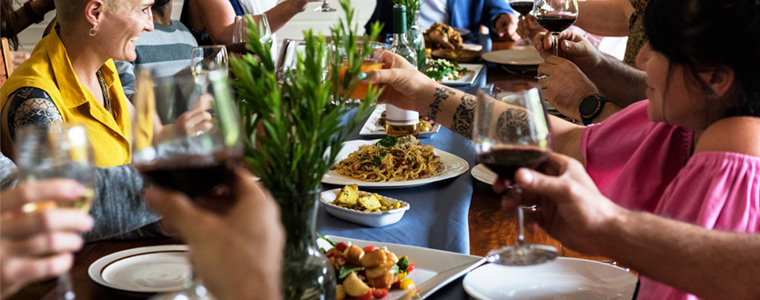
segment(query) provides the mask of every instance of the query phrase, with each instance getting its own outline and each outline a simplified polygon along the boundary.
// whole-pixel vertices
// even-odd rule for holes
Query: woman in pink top
[[[642,299],[689,299],[697,296],[711,298],[752,298],[760,294],[760,237],[757,233],[760,208],[760,33],[760,0],[651,0],[645,19],[650,42],[639,54],[636,62],[647,74],[647,101],[641,101],[622,110],[598,125],[584,127],[551,118],[555,151],[570,156],[554,155],[543,171],[552,177],[527,170],[518,173],[517,181],[526,191],[526,197],[538,197],[543,208],[538,220],[550,233],[571,247],[588,253],[609,256],[639,271],[642,276],[639,294]],[[395,105],[425,113],[443,125],[466,136],[471,135],[475,97],[432,82],[396,56],[387,53],[384,57],[386,69],[378,71],[371,77],[374,82],[387,84],[381,98]],[[496,106],[493,114],[502,115],[515,108]],[[507,201],[504,205],[514,207],[515,201]],[[516,118],[507,123],[521,122]]]

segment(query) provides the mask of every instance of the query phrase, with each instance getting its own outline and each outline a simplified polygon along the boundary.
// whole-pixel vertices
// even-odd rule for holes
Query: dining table
[[[369,227],[348,222],[328,214],[321,204],[317,214],[316,229],[320,234],[374,241],[381,245],[385,243],[394,243],[485,257],[488,251],[516,241],[516,223],[513,214],[500,210],[500,195],[492,191],[490,185],[480,182],[471,176],[469,171],[454,178],[409,188],[399,188],[376,190],[366,190],[408,202],[411,208],[398,223],[381,227]],[[183,243],[175,237],[138,240],[102,241],[86,244],[75,256],[75,261],[70,273],[73,290],[80,299],[146,299],[152,294],[126,292],[102,286],[94,282],[88,275],[88,267],[99,258],[123,250],[139,247]],[[428,138],[420,139],[421,143],[432,145],[437,149],[449,152],[465,160],[469,165],[469,169],[476,165],[476,156],[470,139],[442,127],[439,132]],[[508,79],[535,80],[535,69],[509,70],[500,65],[484,62],[484,67],[473,84],[454,87],[473,94],[480,87],[492,82]],[[55,299],[54,280],[29,285],[12,299]],[[430,299],[471,299],[463,288],[461,275],[432,294],[426,296]],[[527,236],[529,242],[552,245],[561,251],[559,255],[591,259],[606,260],[603,258],[586,256],[565,247],[539,229]],[[360,135],[357,127],[346,140],[369,139]],[[341,187],[327,184],[322,187],[326,190]]]

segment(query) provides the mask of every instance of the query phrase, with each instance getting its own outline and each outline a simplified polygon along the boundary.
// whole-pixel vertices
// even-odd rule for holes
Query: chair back
[[[8,78],[13,71],[14,66],[13,65],[12,57],[10,49],[8,38],[2,37],[0,43],[0,88]]]

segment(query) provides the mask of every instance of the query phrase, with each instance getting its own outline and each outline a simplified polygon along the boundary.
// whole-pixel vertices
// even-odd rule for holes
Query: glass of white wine
[[[196,82],[205,89],[208,85],[208,82],[203,82],[203,78],[207,78],[208,73],[216,71],[220,71],[226,77],[228,73],[229,66],[228,57],[228,52],[225,45],[211,45],[207,46],[201,46],[193,47],[191,51],[191,70],[196,79]]]
[[[92,148],[85,127],[80,125],[73,125],[62,123],[54,123],[40,127],[26,127],[17,131],[16,150],[17,155],[16,162],[19,169],[20,181],[25,182],[56,178],[66,178],[76,180],[85,187],[84,196],[73,202],[59,203],[52,201],[46,202],[28,203],[21,209],[27,213],[57,207],[73,208],[89,214],[94,197],[94,164]],[[75,295],[71,288],[71,284],[68,273],[64,273],[59,278],[57,293],[59,299],[74,299]]]

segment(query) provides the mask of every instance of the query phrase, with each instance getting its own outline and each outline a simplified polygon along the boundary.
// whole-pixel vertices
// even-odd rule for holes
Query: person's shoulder
[[[741,117],[732,117],[719,120],[710,125],[702,134],[695,146],[694,153],[714,151],[719,152],[732,152],[756,156],[760,156],[760,117],[739,116]]]

